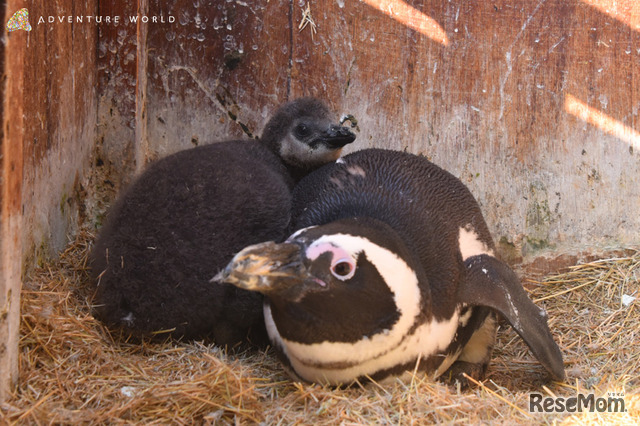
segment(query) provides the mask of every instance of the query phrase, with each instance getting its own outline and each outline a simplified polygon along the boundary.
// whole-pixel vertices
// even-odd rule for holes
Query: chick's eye
[[[334,277],[338,279],[343,281],[349,279],[353,276],[355,272],[356,266],[352,259],[340,259],[332,264],[331,268],[331,272]]]
[[[310,135],[310,130],[308,126],[304,124],[298,124],[294,129],[295,135],[302,138]]]

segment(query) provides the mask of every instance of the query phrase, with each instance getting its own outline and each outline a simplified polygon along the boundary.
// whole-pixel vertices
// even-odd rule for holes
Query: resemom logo
[[[32,28],[29,22],[29,13],[27,8],[23,8],[16,12],[8,21],[6,25],[6,28],[8,32],[16,31],[21,29],[27,31],[31,31]]]
[[[593,394],[580,394],[570,397],[545,397],[541,394],[532,392],[529,396],[529,413],[562,413],[566,412],[571,413],[593,412],[602,413],[624,413],[628,411],[625,405],[624,392],[608,392],[607,398],[603,397],[597,397]]]

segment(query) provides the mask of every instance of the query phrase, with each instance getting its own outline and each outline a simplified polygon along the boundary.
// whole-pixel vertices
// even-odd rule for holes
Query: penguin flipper
[[[492,256],[483,254],[470,257],[465,260],[466,280],[459,290],[459,302],[477,306],[487,306],[501,313],[526,343],[536,357],[549,373],[557,380],[564,380],[565,375],[562,355],[560,350],[553,338],[547,323],[547,315],[545,311],[537,306],[531,301],[515,273],[504,263]]]

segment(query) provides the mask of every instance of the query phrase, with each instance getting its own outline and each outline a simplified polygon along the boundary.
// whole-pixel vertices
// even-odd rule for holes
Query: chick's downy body
[[[220,345],[249,341],[260,343],[265,341],[261,296],[223,283],[212,285],[208,282],[231,258],[234,253],[247,245],[266,240],[282,240],[290,221],[291,191],[297,179],[320,165],[338,158],[341,148],[356,138],[350,131],[335,124],[326,106],[314,98],[302,98],[282,106],[268,123],[260,140],[239,140],[218,142],[175,153],[150,165],[119,198],[111,209],[91,254],[91,265],[95,281],[94,315],[110,327],[138,337],[210,338]],[[294,163],[285,160],[281,152],[296,151],[305,152],[306,157]]]

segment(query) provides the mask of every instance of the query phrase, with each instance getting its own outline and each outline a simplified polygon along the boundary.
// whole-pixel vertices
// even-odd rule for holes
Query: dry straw
[[[372,383],[342,391],[289,381],[271,352],[261,353],[250,352],[228,353],[205,343],[128,344],[115,342],[99,323],[92,318],[85,292],[87,282],[86,257],[92,236],[84,231],[60,257],[59,261],[40,268],[26,280],[22,295],[22,317],[20,349],[20,382],[12,397],[0,407],[1,424],[155,424],[314,424],[318,425],[468,423],[517,424],[637,424],[640,418],[640,252],[631,252],[630,256],[602,260],[572,267],[565,273],[527,284],[532,298],[547,308],[552,330],[564,354],[568,377],[565,383],[547,382],[545,373],[516,334],[509,327],[501,327],[492,363],[486,379],[463,391],[431,380],[417,373],[410,381],[380,384]],[[624,392],[626,413],[541,414],[528,412],[529,393],[538,392],[548,396],[568,396],[593,393],[598,397],[613,392]]]

